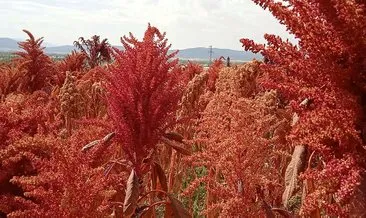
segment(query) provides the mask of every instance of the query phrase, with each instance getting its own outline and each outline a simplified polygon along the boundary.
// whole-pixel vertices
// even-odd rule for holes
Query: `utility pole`
[[[211,65],[212,61],[212,57],[213,51],[212,46],[213,45],[209,46],[209,65]]]

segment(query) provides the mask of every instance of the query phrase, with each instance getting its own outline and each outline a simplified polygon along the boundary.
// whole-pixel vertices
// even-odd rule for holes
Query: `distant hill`
[[[14,51],[18,50],[18,45],[16,40],[9,38],[0,38],[0,51],[8,52],[9,51]]]
[[[69,45],[65,45],[63,46],[47,47],[45,48],[45,52],[51,54],[67,54],[73,52],[71,51],[77,49],[73,46]]]
[[[231,60],[249,61],[255,58],[257,59],[261,59],[261,55],[257,55],[250,52],[233,50],[229,49],[225,49],[213,48],[212,59],[216,59],[222,56],[225,58],[229,56]],[[198,47],[196,48],[180,49],[177,57],[183,59],[205,60],[209,60],[209,48]],[[0,52],[9,52],[18,51],[19,49],[18,45],[16,40],[9,38],[0,38]],[[58,54],[63,55],[69,53],[76,48],[71,45],[66,45],[62,46],[46,47],[45,52],[49,54]],[[120,46],[114,46],[121,50],[123,48]],[[170,51],[173,52],[177,50]]]
[[[226,57],[224,58],[230,57],[231,60],[236,60],[249,61],[255,58],[257,59],[261,59],[261,55],[257,55],[250,52],[242,51],[227,49],[213,48],[212,50],[213,52],[212,57],[213,59],[217,59],[221,57],[221,56]],[[191,48],[179,50],[178,57],[184,59],[198,59],[205,60],[209,59],[209,54],[210,48],[198,47],[196,48]]]

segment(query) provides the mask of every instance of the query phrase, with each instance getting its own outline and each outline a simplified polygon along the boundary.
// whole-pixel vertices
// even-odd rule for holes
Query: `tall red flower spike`
[[[178,59],[172,60],[176,53],[167,54],[170,47],[165,38],[165,33],[161,34],[159,30],[155,27],[149,25],[142,41],[138,41],[131,33],[129,37],[124,36],[121,41],[125,49],[124,52],[114,48],[115,64],[110,67],[108,71],[109,83],[107,84],[109,112],[110,116],[113,120],[116,129],[117,135],[122,145],[122,150],[126,153],[133,164],[137,174],[141,173],[141,165],[144,159],[155,147],[165,130],[175,122],[175,111],[182,94],[182,88],[181,79],[182,71],[178,65]]]
[[[33,35],[27,30],[22,30],[30,37],[26,41],[18,43],[20,48],[24,50],[14,53],[18,56],[15,60],[15,62],[24,73],[20,86],[21,91],[27,91],[31,92],[45,88],[50,89],[51,84],[54,80],[53,71],[54,73],[53,64],[51,58],[45,54],[41,46],[43,42],[43,38],[35,39]]]

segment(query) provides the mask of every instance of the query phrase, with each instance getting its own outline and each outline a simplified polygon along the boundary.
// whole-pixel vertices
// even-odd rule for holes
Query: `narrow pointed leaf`
[[[178,133],[174,132],[167,132],[169,133],[165,133],[164,136],[166,138],[170,140],[173,140],[178,142],[183,143],[183,141],[184,137]]]
[[[108,134],[102,139],[103,143],[107,143],[115,136],[115,132],[112,132]]]
[[[152,189],[155,190],[157,186],[157,177],[158,177],[155,166],[153,165],[151,169],[151,177]]]
[[[167,192],[168,190],[167,179],[164,171],[161,166],[157,163],[155,161],[154,166],[155,170],[157,175],[159,179],[160,184],[163,191]]]
[[[299,115],[295,112],[293,115],[292,119],[291,126],[295,126],[296,122],[297,124],[300,118]]]
[[[100,143],[100,140],[97,140],[93,141],[82,147],[84,148],[81,149],[83,152],[88,150],[95,146],[96,145]]]
[[[298,105],[302,106],[306,106],[310,103],[310,99],[306,98]]]
[[[88,150],[95,146],[96,145],[100,143],[108,143],[115,135],[115,133],[113,132],[108,134],[100,140],[95,140],[91,142],[86,145],[81,149],[83,152]]]
[[[177,199],[172,195],[170,193],[168,196],[170,204],[169,203],[166,207],[166,210],[165,217],[184,218],[190,218],[192,217],[189,212],[189,211],[185,209],[183,204]]]
[[[297,180],[299,173],[303,170],[305,165],[306,151],[306,147],[302,145],[298,145],[300,146],[296,146],[293,152],[292,158],[289,164],[286,169],[285,176],[285,190],[283,193],[282,198],[283,204],[286,208],[287,207],[289,199],[291,198],[297,186]]]
[[[173,212],[171,203],[167,203],[165,207],[164,218],[174,218],[174,214]]]
[[[137,207],[137,203],[139,196],[139,185],[138,178],[135,171],[133,170],[132,170],[127,182],[127,187],[126,194],[123,207],[123,212],[125,217],[130,217],[134,214],[135,210]]]
[[[169,146],[175,150],[179,153],[186,155],[191,155],[191,152],[183,147],[179,145],[178,144],[177,142],[164,138],[162,138],[162,140],[165,144]]]

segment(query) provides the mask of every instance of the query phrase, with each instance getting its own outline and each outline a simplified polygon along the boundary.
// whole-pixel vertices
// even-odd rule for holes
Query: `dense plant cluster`
[[[166,130],[176,122],[174,113],[182,94],[183,88],[182,71],[178,64],[178,59],[172,60],[176,53],[168,54],[169,46],[166,45],[167,41],[164,34],[162,34],[154,27],[149,26],[145,34],[143,41],[139,41],[131,34],[129,38],[125,37],[121,39],[125,49],[124,51],[115,50],[115,64],[109,68],[109,72],[108,97],[109,114],[114,122],[117,136],[121,141],[123,150],[132,162],[138,176],[142,168],[143,159],[147,157],[149,152],[153,151]]]
[[[123,50],[111,47],[106,39],[95,36],[87,40],[82,37],[74,43],[77,49],[60,61],[54,60],[44,53],[41,39],[36,39],[29,31],[23,30],[30,38],[18,44],[22,51],[15,53],[15,58],[0,66],[0,216],[17,217],[264,217],[278,217],[365,216],[366,195],[365,190],[366,181],[365,170],[366,111],[365,38],[366,10],[365,2],[354,0],[318,1],[295,1],[253,0],[272,13],[299,40],[296,45],[277,36],[265,34],[268,44],[262,45],[248,39],[241,39],[244,49],[263,54],[264,59],[226,68],[221,59],[215,60],[207,70],[193,61],[183,65],[175,58],[176,52],[172,53],[165,34],[149,24],[141,41],[132,34],[121,38]]]
[[[365,162],[365,143],[361,136],[365,122],[365,42],[365,25],[366,21],[365,2],[359,1],[319,1],[315,0],[306,2],[292,1],[285,3],[273,1],[254,1],[264,8],[268,8],[276,18],[280,20],[299,41],[297,46],[274,35],[266,35],[267,45],[256,44],[251,40],[245,39],[241,40],[245,49],[261,53],[266,61],[260,66],[265,75],[259,82],[267,89],[276,89],[292,108],[294,115],[300,119],[288,134],[288,139],[292,146],[303,145],[310,149],[306,159],[309,165],[302,177],[304,182],[309,184],[304,186],[304,201],[301,208],[304,215],[313,212],[337,215],[350,212],[355,209],[348,204],[361,181],[364,176]]]
[[[241,66],[237,69],[227,69],[221,72],[216,84],[216,91],[210,98],[197,127],[195,140],[200,149],[187,159],[190,164],[196,167],[203,166],[207,168],[208,173],[193,183],[185,193],[189,194],[190,190],[202,182],[206,184],[207,196],[207,209],[205,213],[212,218],[218,215],[225,217],[235,217],[244,214],[251,216],[265,215],[264,206],[268,204],[280,206],[280,196],[283,180],[281,171],[285,163],[281,152],[285,153],[287,149],[284,145],[277,144],[281,141],[284,129],[289,126],[289,119],[279,103],[277,93],[272,91],[259,94],[254,97],[256,91],[255,82],[258,72],[258,62]]]
[[[110,131],[108,120],[104,118],[106,113],[90,116],[83,106],[92,103],[81,94],[88,91],[81,84],[89,82],[100,83],[103,78],[99,77],[95,82],[84,76],[89,73],[85,68],[81,56],[74,53],[60,63],[55,62],[43,52],[41,45],[43,39],[35,39],[30,32],[26,31],[30,39],[19,44],[26,51],[15,53],[19,56],[1,69],[2,78],[1,83],[2,91],[0,123],[1,127],[0,133],[1,143],[0,150],[1,192],[0,209],[2,214],[6,214],[10,217],[69,216],[88,216],[92,217],[103,212],[97,207],[102,205],[103,200],[110,198],[102,194],[111,189],[109,180],[103,176],[100,159],[96,166],[94,159],[95,154],[85,155],[80,152],[83,143],[87,143],[98,136],[102,137]],[[90,197],[84,194],[90,192]],[[85,125],[85,118],[89,119]],[[99,153],[98,160],[102,157]],[[98,104],[104,104],[100,100]],[[72,76],[76,74],[79,78]]]

